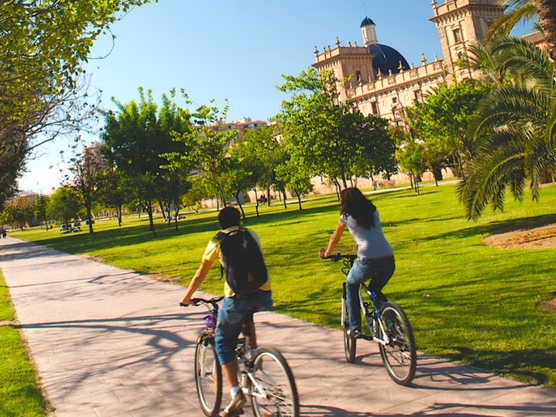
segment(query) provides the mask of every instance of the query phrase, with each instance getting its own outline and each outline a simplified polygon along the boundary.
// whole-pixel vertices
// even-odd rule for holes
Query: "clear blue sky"
[[[114,110],[111,96],[123,103],[139,99],[137,88],[151,89],[156,100],[173,88],[185,90],[196,107],[214,99],[217,106],[223,108],[228,98],[230,108],[227,120],[232,121],[245,117],[266,120],[279,112],[281,100],[288,98],[275,88],[282,83],[282,75],[297,75],[314,63],[315,45],[320,50],[329,45],[334,49],[337,36],[343,46],[350,41],[363,45],[360,24],[367,14],[375,23],[379,42],[397,49],[408,61],[420,65],[422,52],[430,62],[436,53],[441,57],[440,43],[435,25],[428,20],[433,14],[429,0],[391,0],[387,1],[365,0],[283,0],[274,2],[249,0],[209,0],[203,1],[177,0],[159,0],[158,4],[152,3],[135,9],[112,27],[112,34],[116,36],[115,46],[109,56],[100,60],[92,59],[84,66],[92,78],[92,86],[102,90],[102,107]],[[40,150],[41,155],[27,164],[29,172],[20,180],[20,189],[47,192],[59,184],[59,151],[68,147],[69,140],[59,139]],[[112,47],[111,34],[97,41],[91,54],[91,58],[106,55]],[[520,35],[531,31],[529,25],[518,30]]]

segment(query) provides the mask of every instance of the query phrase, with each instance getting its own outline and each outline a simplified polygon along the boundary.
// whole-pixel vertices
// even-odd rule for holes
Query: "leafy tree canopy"
[[[9,110],[14,118],[19,119],[28,111],[36,110],[39,104],[35,92],[40,91],[46,95],[57,94],[74,87],[76,75],[83,70],[79,67],[83,61],[87,61],[93,42],[101,33],[105,33],[115,21],[132,8],[149,2],[149,0],[113,0],[107,1],[85,0],[8,0],[2,2],[0,9],[0,26],[2,33],[0,40],[0,87],[3,99],[0,103],[0,111]]]
[[[284,139],[292,158],[299,159],[303,166],[307,167],[312,175],[325,175],[332,179],[340,178],[345,188],[350,177],[361,174],[360,170],[362,158],[369,162],[367,169],[376,172],[393,165],[395,146],[394,140],[388,135],[387,122],[372,116],[365,116],[351,103],[340,102],[337,87],[340,81],[329,72],[324,71],[319,73],[312,68],[298,76],[283,76],[285,83],[278,88],[283,92],[291,94],[290,100],[282,102],[281,111],[276,117],[283,132]]]

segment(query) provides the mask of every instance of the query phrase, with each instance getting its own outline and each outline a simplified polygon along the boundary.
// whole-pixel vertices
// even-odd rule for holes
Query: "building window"
[[[421,97],[421,92],[422,91],[418,90],[414,92],[415,100],[420,101]]]
[[[356,71],[356,80],[359,82],[361,82],[362,78],[361,73],[360,71]]]
[[[398,101],[397,97],[393,97],[392,99],[392,103],[395,104],[399,103],[398,102]]]
[[[458,29],[453,30],[454,37],[455,43],[458,43],[463,41],[462,32],[461,34],[461,29],[458,28]]]
[[[378,104],[377,102],[373,102],[371,103],[372,109],[372,113],[374,116],[378,116],[379,112],[378,111]]]

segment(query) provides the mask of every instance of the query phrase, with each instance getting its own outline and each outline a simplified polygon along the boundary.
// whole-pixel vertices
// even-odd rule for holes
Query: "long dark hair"
[[[341,214],[348,214],[356,220],[357,224],[368,229],[375,226],[374,221],[374,214],[377,208],[364,196],[359,189],[353,187],[351,188],[347,188],[341,191]]]

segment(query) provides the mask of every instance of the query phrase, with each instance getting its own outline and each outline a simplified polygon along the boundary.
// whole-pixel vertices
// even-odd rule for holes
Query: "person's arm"
[[[343,225],[339,222],[329,242],[327,250],[321,249],[320,248],[319,255],[321,258],[328,257],[337,245],[338,244],[345,229],[345,226]]]
[[[190,305],[192,296],[199,287],[204,280],[208,273],[213,263],[203,259],[200,266],[195,274],[186,291],[186,292],[181,301],[180,304],[185,305]]]

